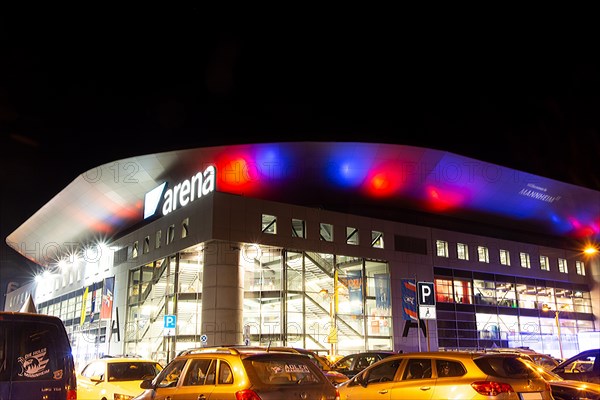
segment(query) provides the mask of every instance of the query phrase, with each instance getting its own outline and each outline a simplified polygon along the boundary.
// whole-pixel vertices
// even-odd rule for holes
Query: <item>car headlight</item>
[[[115,393],[114,396],[114,400],[132,400],[134,396],[130,395],[122,394]]]

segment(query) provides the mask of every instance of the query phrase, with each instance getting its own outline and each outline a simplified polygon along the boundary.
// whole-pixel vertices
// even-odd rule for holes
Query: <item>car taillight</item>
[[[480,394],[488,396],[494,396],[498,395],[502,393],[509,393],[514,391],[511,385],[506,383],[490,381],[479,381],[471,383],[471,386]]]
[[[77,391],[73,389],[68,389],[67,392],[66,400],[77,400]]]
[[[339,400],[341,399],[340,394],[338,389],[336,389],[336,395],[335,400]]]
[[[250,390],[246,389],[248,390],[244,390],[237,392],[236,393],[236,399],[239,400],[261,400],[261,398],[252,390]]]

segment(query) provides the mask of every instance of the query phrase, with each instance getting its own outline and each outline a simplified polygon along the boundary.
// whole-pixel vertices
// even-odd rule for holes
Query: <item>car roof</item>
[[[259,346],[217,346],[213,347],[206,347],[194,348],[181,351],[177,356],[186,356],[206,354],[239,355],[259,354],[264,353],[295,354],[304,357],[308,357],[305,354],[295,349],[281,347],[280,349],[276,348],[263,347]]]
[[[575,355],[564,360],[558,364],[555,368],[559,368],[564,366],[568,364],[574,360],[580,357],[590,355],[598,355],[600,352],[600,348],[595,348],[597,349],[590,349],[584,350],[579,353],[575,354]]]
[[[103,357],[92,360],[90,360],[87,364],[98,361],[105,361],[108,363],[131,362],[142,362],[159,363],[155,360],[139,357],[114,357],[110,356],[112,357]]]
[[[401,354],[394,351],[388,350],[367,350],[369,351],[364,351],[352,353],[345,356],[346,357],[359,355],[378,354]]]
[[[397,353],[389,357],[396,358],[432,358],[461,359],[465,360],[470,359],[474,359],[482,357],[520,357],[522,354],[509,352],[489,352],[489,353],[477,351],[463,351],[437,351],[419,352]]]

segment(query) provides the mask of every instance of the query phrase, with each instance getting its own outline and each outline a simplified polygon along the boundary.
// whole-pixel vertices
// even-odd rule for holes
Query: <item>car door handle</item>
[[[387,394],[388,392],[388,390],[386,389],[381,389],[383,390],[379,390],[378,393],[381,394]]]
[[[419,390],[426,391],[431,389],[431,386],[423,386],[419,388],[421,389]]]
[[[206,396],[204,394],[200,394],[198,397],[198,400],[206,400]]]

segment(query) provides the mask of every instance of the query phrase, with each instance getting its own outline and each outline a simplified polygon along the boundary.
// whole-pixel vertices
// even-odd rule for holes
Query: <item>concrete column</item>
[[[206,244],[204,251],[203,286],[202,291],[202,334],[207,335],[207,345],[211,346],[243,343],[243,307],[244,285],[244,271],[239,261],[241,246],[237,243],[218,241],[213,241]]]

